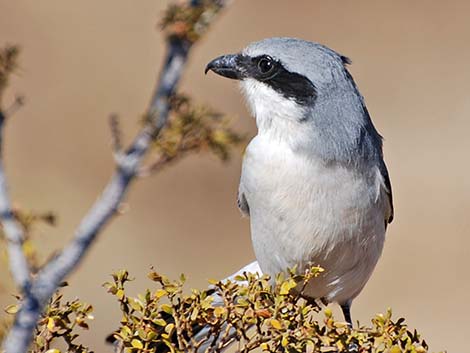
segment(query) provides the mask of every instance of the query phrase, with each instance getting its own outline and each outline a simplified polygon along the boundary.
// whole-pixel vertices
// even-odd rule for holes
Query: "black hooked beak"
[[[246,78],[245,71],[242,66],[242,55],[238,54],[232,54],[230,55],[224,55],[217,58],[208,63],[205,69],[205,75],[210,70],[219,75],[232,79],[240,80]]]

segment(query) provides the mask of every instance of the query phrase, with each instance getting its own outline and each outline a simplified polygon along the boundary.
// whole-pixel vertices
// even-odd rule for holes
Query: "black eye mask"
[[[292,99],[299,104],[305,105],[309,105],[313,104],[317,95],[315,86],[309,79],[302,75],[288,71],[280,62],[266,55],[251,57],[244,55],[237,56],[237,65],[244,71],[243,76],[255,79],[266,84],[276,91],[288,99]]]

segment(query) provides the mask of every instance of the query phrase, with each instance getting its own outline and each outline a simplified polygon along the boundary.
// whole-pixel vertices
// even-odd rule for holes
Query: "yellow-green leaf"
[[[136,331],[138,332],[137,333],[140,338],[145,341],[147,338],[147,334],[145,330],[141,329],[140,329]]]
[[[125,338],[126,338],[133,335],[133,333],[131,329],[127,326],[122,326],[120,332],[121,330],[121,335]]]
[[[269,345],[266,343],[262,343],[260,346],[260,348],[264,351],[269,351],[270,349],[269,350]]]
[[[280,289],[280,293],[281,295],[285,295],[289,294],[291,290],[297,286],[297,284],[294,279],[290,279],[287,281],[283,282]]]
[[[11,305],[9,305],[4,309],[6,313],[11,314],[12,314],[12,315],[17,313],[19,309],[19,306],[15,304]]]
[[[166,304],[162,304],[161,306],[161,310],[165,312],[170,315],[173,314],[173,309],[170,305]]]
[[[325,308],[324,311],[324,313],[327,318],[331,318],[333,313],[332,314],[332,310],[329,308]]]
[[[153,323],[159,326],[163,326],[162,327],[167,325],[166,321],[162,319],[155,319],[154,321],[153,319]]]
[[[214,315],[217,317],[221,317],[226,311],[227,310],[223,307],[216,307],[214,310]]]
[[[313,353],[315,346],[313,342],[311,341],[307,341],[306,346],[306,353]]]
[[[168,293],[167,291],[163,289],[160,289],[156,291],[154,295],[156,296],[154,297],[160,298],[167,295]]]
[[[55,327],[55,323],[53,318],[48,318],[47,327],[49,331],[54,331]]]
[[[116,295],[119,300],[122,300],[124,296],[125,292],[124,294],[124,290],[120,289],[118,291],[117,289]]]
[[[143,345],[141,341],[137,339],[133,339],[131,342],[132,347],[140,349],[144,348],[143,347]]]
[[[270,322],[271,326],[274,328],[279,330],[282,329],[282,325],[281,322],[276,319],[271,319]]]
[[[129,303],[133,310],[134,309],[136,311],[142,311],[142,306],[139,300],[131,298],[129,298]]]
[[[173,323],[169,323],[171,324],[166,325],[165,330],[166,333],[171,334],[175,326]]]

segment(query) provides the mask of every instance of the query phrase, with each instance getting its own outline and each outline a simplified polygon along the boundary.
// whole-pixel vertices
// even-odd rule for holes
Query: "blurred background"
[[[385,137],[384,148],[394,190],[395,220],[389,228],[384,254],[370,281],[353,305],[353,317],[365,324],[376,313],[392,308],[395,316],[405,316],[410,326],[420,330],[434,351],[462,352],[467,339],[470,289],[470,181],[469,174],[470,128],[470,21],[470,1],[433,2],[429,1],[310,1],[236,0],[228,7],[193,51],[180,88],[201,103],[206,103],[231,116],[238,130],[253,137],[256,129],[234,82],[203,74],[204,65],[217,55],[238,51],[250,42],[272,36],[293,36],[320,42],[352,58],[351,71],[363,95],[377,128]],[[39,211],[53,210],[60,216],[57,228],[41,227],[37,240],[42,254],[46,255],[59,248],[72,237],[74,229],[107,181],[113,168],[108,117],[111,112],[120,114],[128,141],[138,129],[137,121],[149,101],[163,57],[164,40],[156,25],[169,1],[155,0],[126,1],[114,0],[67,2],[56,0],[0,0],[0,45],[17,42],[22,48],[19,74],[13,77],[6,101],[13,100],[14,93],[24,93],[28,103],[8,124],[6,134],[6,165],[13,199],[18,206]],[[101,286],[112,271],[125,267],[136,277],[131,287],[136,294],[150,284],[145,278],[150,265],[173,277],[185,272],[192,287],[204,287],[208,278],[223,278],[254,259],[250,240],[248,220],[241,217],[235,203],[241,162],[241,148],[227,165],[207,155],[192,156],[158,174],[135,183],[128,198],[128,212],[114,220],[100,237],[80,268],[69,280],[71,287],[65,292],[95,305],[93,330],[83,333],[82,340],[97,352],[105,351],[104,338],[119,321],[119,306]],[[5,261],[0,272],[0,307],[13,301]]]

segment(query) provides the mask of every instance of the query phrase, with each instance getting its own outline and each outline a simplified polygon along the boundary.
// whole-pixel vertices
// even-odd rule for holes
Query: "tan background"
[[[396,316],[406,315],[411,326],[423,332],[434,351],[464,352],[469,329],[470,201],[469,154],[470,94],[470,1],[306,1],[238,0],[233,3],[193,52],[181,87],[202,103],[207,103],[235,117],[239,129],[253,135],[256,129],[244,106],[235,84],[212,75],[203,77],[203,65],[217,55],[238,50],[251,41],[271,36],[294,36],[321,42],[351,57],[354,62],[351,70],[366,100],[374,122],[385,138],[385,153],[394,189],[396,217],[390,228],[384,254],[371,280],[353,306],[353,317],[364,323],[374,314],[392,306]],[[154,25],[168,2],[155,0],[123,1],[0,0],[0,43],[19,43],[23,48],[20,74],[13,80],[9,97],[16,91],[27,95],[27,105],[8,125],[6,133],[6,160],[13,198],[21,206],[38,210],[55,209],[61,216],[57,229],[41,228],[40,243],[43,254],[56,249],[70,239],[74,228],[108,179],[112,167],[107,120],[110,111],[122,115],[128,139],[136,132],[136,119],[148,102],[162,57],[163,42]],[[102,235],[80,269],[70,280],[73,287],[67,291],[96,306],[94,330],[82,338],[98,352],[104,351],[103,338],[118,321],[118,307],[100,286],[112,270],[126,266],[137,278],[132,289],[141,291],[146,283],[144,278],[150,264],[173,277],[185,271],[192,286],[205,286],[205,279],[223,277],[253,259],[247,220],[241,218],[235,204],[241,157],[237,157],[225,167],[209,156],[194,156],[158,175],[135,183],[129,198],[130,211],[112,223]],[[0,305],[11,301],[6,269],[1,271]]]

